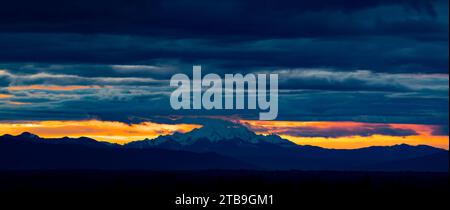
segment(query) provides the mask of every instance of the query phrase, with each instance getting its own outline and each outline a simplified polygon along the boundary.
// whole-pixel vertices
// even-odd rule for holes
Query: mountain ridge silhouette
[[[221,164],[206,164],[202,165],[202,161],[196,160],[193,169],[201,168],[205,169],[230,168],[278,170],[332,170],[345,171],[350,170],[373,171],[448,171],[448,151],[446,150],[424,145],[413,146],[405,144],[390,146],[375,146],[358,149],[329,149],[313,146],[302,146],[281,138],[276,135],[258,135],[244,126],[228,122],[217,122],[212,124],[207,124],[202,127],[183,134],[179,133],[158,137],[152,140],[147,140],[136,141],[121,145],[97,141],[89,137],[72,138],[66,137],[48,139],[26,132],[17,136],[7,135],[0,136],[0,150],[5,150],[5,145],[15,145],[14,150],[20,151],[22,147],[30,151],[47,150],[46,145],[51,147],[51,152],[58,153],[56,147],[60,147],[64,150],[72,151],[73,159],[83,155],[83,150],[98,150],[100,154],[104,154],[105,150],[114,152],[106,154],[117,156],[109,159],[120,163],[116,167],[105,160],[99,162],[97,167],[101,168],[106,164],[110,168],[162,169],[171,167],[163,167],[165,162],[174,169],[190,169],[190,167],[177,167],[178,163],[169,161],[168,153],[175,157],[184,155],[187,162],[197,155],[203,155],[205,159],[216,160]],[[133,161],[138,157],[153,163],[152,158],[159,160],[161,164],[152,168],[150,164],[140,161],[138,165]],[[22,161],[27,162],[27,154],[23,154]],[[104,159],[93,154],[92,159]],[[2,158],[8,158],[3,153]],[[92,164],[91,168],[95,168],[95,164]],[[154,155],[160,153],[161,157]],[[3,161],[3,165],[9,165]],[[231,164],[226,164],[228,160]],[[1,163],[0,168],[4,168]]]

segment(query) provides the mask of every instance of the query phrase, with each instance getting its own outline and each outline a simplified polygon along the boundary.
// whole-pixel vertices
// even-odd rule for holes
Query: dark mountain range
[[[87,137],[75,138],[44,139],[30,133],[24,133],[18,136],[5,135],[0,137],[0,168],[13,169],[71,168],[80,169],[143,169],[147,170],[190,169],[239,169],[298,170],[346,170],[406,171],[448,171],[449,155],[448,151],[424,145],[412,146],[404,144],[386,147],[372,147],[350,150],[325,149],[318,147],[297,145],[276,135],[263,136],[258,135],[241,125],[225,122],[213,122],[185,134],[177,133],[171,135],[159,137],[153,140],[145,140],[132,142],[123,146],[94,140]]]
[[[25,132],[21,134],[16,136],[8,135],[4,135],[0,137],[0,139],[4,140],[19,141],[23,141],[39,143],[54,144],[78,145],[82,145],[84,146],[101,148],[108,147],[120,147],[120,145],[106,142],[98,141],[91,138],[86,137],[74,138],[65,137],[61,138],[42,138],[34,134],[27,132]]]
[[[124,146],[128,148],[162,148],[166,149],[196,152],[212,152],[231,157],[257,165],[264,168],[286,170],[286,169],[315,170],[409,170],[414,171],[418,170],[443,171],[448,171],[448,151],[424,145],[412,146],[406,144],[384,147],[377,146],[359,149],[347,150],[326,149],[312,146],[302,146],[295,144],[276,135],[265,136],[256,134],[244,126],[227,122],[214,121],[190,132],[185,134],[176,133],[172,135],[159,137],[153,140],[134,141]],[[400,163],[405,162],[405,167],[391,167],[395,163]],[[439,161],[428,158],[439,153],[440,155]],[[415,165],[411,162],[422,162],[427,164],[425,168],[420,165]],[[387,164],[385,168],[383,164]]]
[[[72,139],[68,138],[56,139],[43,139],[31,134],[25,133],[18,136],[5,135],[0,137],[0,169],[14,170],[15,169],[27,170],[58,169],[70,170],[83,169],[132,170],[191,170],[214,169],[246,169],[255,167],[237,160],[212,153],[197,153],[181,151],[174,151],[162,149],[137,149],[121,148],[117,145],[100,142],[86,138]]]

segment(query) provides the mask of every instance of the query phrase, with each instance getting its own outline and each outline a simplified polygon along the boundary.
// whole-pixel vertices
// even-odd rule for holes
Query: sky
[[[443,0],[289,1],[245,0],[209,1],[205,0],[187,1],[138,0],[133,2],[120,0],[73,1],[69,2],[52,0],[32,1],[17,0],[2,3],[0,12],[0,134],[30,130],[29,125],[45,129],[32,130],[44,136],[88,136],[107,141],[124,142],[165,135],[176,131],[187,132],[205,122],[200,117],[232,117],[260,134],[274,133],[300,144],[308,144],[332,148],[353,148],[375,145],[390,145],[399,143],[426,144],[448,149],[449,37],[448,0]],[[177,73],[192,74],[192,65],[202,65],[202,72],[207,73],[275,73],[279,74],[279,112],[277,120],[269,123],[257,121],[259,110],[172,110],[168,99],[173,89],[169,85],[170,78]],[[71,129],[74,123],[86,127]]]

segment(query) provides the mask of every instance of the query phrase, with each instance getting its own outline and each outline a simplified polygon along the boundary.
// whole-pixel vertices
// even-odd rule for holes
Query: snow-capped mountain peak
[[[195,129],[187,133],[174,133],[173,135],[161,136],[153,140],[146,140],[138,142],[133,142],[128,146],[137,147],[157,146],[163,144],[175,144],[181,146],[189,146],[200,142],[213,144],[218,143],[224,143],[247,144],[249,145],[261,143],[268,143],[283,146],[291,146],[295,144],[278,136],[274,135],[265,136],[256,134],[248,128],[242,125],[226,121],[212,121],[199,128]]]

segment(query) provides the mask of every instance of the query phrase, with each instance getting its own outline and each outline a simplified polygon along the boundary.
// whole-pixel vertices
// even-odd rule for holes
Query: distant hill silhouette
[[[80,145],[92,147],[102,148],[107,147],[120,147],[120,145],[106,142],[98,141],[91,138],[86,137],[74,138],[65,137],[61,138],[42,138],[34,134],[27,132],[25,132],[17,136],[7,135],[5,135],[1,136],[0,139],[5,140],[10,140],[23,141],[39,143],[56,144],[57,144]]]
[[[218,121],[184,134],[178,133],[171,135],[159,137],[153,140],[145,140],[132,142],[123,146],[94,140],[86,137],[78,138],[71,138],[45,139],[30,133],[24,133],[18,136],[5,135],[0,137],[0,169],[128,169],[167,170],[226,169],[309,170],[331,170],[346,171],[350,170],[373,171],[448,171],[449,155],[448,151],[424,145],[412,146],[404,144],[386,147],[379,146],[350,150],[327,149],[310,146],[300,146],[274,135],[266,136],[258,135],[241,125]]]
[[[8,135],[0,137],[0,169],[62,169],[66,170],[81,169],[109,169],[132,170],[188,170],[211,169],[229,169],[254,168],[253,166],[234,159],[211,153],[197,153],[181,151],[174,151],[162,149],[137,149],[121,148],[116,145],[99,142],[94,141],[86,138],[74,139],[65,138],[52,140],[42,139],[36,136],[25,133],[16,137]],[[73,143],[79,141],[81,143]]]

